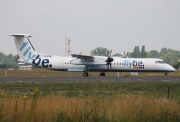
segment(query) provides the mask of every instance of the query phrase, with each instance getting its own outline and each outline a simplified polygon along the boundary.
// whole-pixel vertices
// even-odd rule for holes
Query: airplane
[[[166,76],[168,74],[167,73],[176,71],[175,70],[172,66],[171,66],[161,59],[157,58],[131,58],[115,57],[107,56],[109,57],[103,56],[93,56],[77,54],[71,54],[71,56],[59,56],[48,54],[37,52],[31,43],[29,39],[30,35],[26,34],[12,34],[8,36],[12,36],[14,37],[14,41],[17,49],[18,54],[20,58],[18,61],[21,62],[34,65],[53,70],[61,71],[78,72],[83,72],[83,77],[88,77],[90,71],[101,72],[99,76],[105,76],[105,72],[164,72]]]

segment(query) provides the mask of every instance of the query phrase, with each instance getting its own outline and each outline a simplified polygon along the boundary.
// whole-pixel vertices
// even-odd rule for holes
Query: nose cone
[[[176,70],[173,66],[172,69],[173,72],[176,71]]]
[[[170,65],[168,65],[168,69],[166,69],[170,71],[168,72],[175,72],[176,69],[174,68]]]

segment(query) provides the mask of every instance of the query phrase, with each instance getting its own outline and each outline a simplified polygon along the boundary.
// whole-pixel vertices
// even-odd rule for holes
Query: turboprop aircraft
[[[92,56],[75,54],[71,54],[71,56],[66,57],[47,54],[36,52],[34,48],[29,39],[30,35],[26,34],[13,34],[8,36],[14,36],[14,40],[20,59],[17,61],[21,62],[38,66],[53,70],[63,71],[78,72],[84,72],[83,75],[85,77],[89,76],[89,71],[93,71],[100,72],[100,76],[105,76],[105,72],[164,72],[167,76],[167,73],[176,71],[175,70],[172,66],[171,66],[161,59],[157,58],[129,58],[115,57],[107,56],[109,57],[101,56]]]

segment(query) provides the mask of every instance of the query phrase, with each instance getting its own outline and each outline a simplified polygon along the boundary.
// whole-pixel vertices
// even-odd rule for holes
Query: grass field
[[[74,122],[83,121],[103,121],[101,122],[108,121],[106,122],[115,121],[130,121],[134,122],[155,121],[180,121],[180,82],[127,82],[129,83],[121,82],[97,82],[79,82],[63,83],[55,82],[51,83],[47,82],[18,83],[0,83],[1,94],[0,105],[0,121],[8,121],[6,122],[15,121],[21,122],[28,121],[48,121],[76,121]],[[170,87],[170,99],[167,98],[167,88],[168,84]]]
[[[145,122],[143,121],[152,122],[180,122],[180,82],[104,82],[100,81],[88,82],[85,81],[81,82],[56,82],[4,82],[0,83],[0,121],[9,122],[55,122],[117,122]],[[40,77],[44,75],[49,76],[67,76],[71,74],[71,73],[63,75],[63,72],[57,72],[45,70],[40,71],[36,70],[37,71],[8,71],[8,77],[19,77],[23,75],[23,77],[32,77],[35,75]],[[179,72],[175,72],[170,76],[175,76],[179,75]],[[122,73],[122,75],[130,77],[129,73]],[[0,71],[1,77],[4,77],[4,71]],[[139,74],[145,76],[150,76],[154,74]],[[169,98],[167,89],[168,85],[170,89]],[[74,76],[82,75],[82,73],[75,73]],[[117,75],[114,73],[108,73],[108,75]],[[92,73],[93,77],[94,76],[99,74]]]

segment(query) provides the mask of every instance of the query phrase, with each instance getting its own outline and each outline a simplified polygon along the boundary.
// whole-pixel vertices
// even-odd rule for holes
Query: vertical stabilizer
[[[14,37],[14,41],[18,52],[18,56],[19,54],[20,59],[24,59],[25,62],[27,62],[31,59],[35,58],[37,54],[29,39],[28,38],[28,37],[32,37],[27,34],[13,34],[8,36],[12,36]]]

